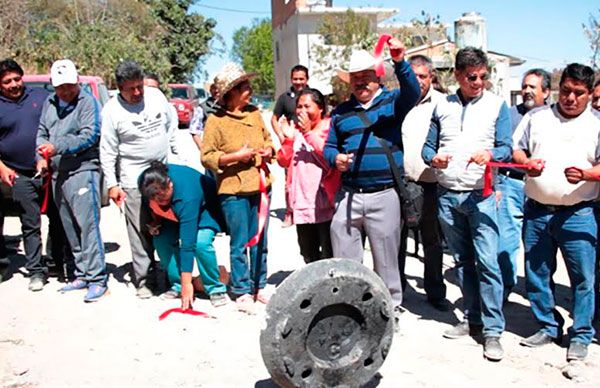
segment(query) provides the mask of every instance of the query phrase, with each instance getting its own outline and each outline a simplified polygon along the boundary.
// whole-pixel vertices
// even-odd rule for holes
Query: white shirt
[[[567,168],[572,166],[587,170],[597,164],[600,159],[600,143],[598,138],[600,133],[600,118],[592,113],[589,107],[576,118],[565,118],[559,112],[556,104],[533,109],[525,115],[516,129],[513,138],[514,149],[529,151],[531,159],[541,159],[545,161],[545,167],[540,177],[526,177],[525,192],[528,197],[538,202],[549,205],[574,205],[580,202],[593,200],[597,198],[600,187],[598,182],[584,181],[577,184],[572,184],[567,181],[563,171]]]
[[[402,127],[402,137],[404,152],[404,166],[406,175],[413,181],[420,181],[433,183],[437,181],[434,169],[426,165],[421,156],[421,152],[430,127],[432,114],[437,102],[445,96],[431,87],[426,96],[420,101],[418,105],[411,109],[405,118]]]

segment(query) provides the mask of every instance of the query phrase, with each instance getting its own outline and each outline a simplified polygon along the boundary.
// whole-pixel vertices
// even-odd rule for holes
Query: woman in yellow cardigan
[[[230,255],[231,265],[230,290],[236,297],[237,306],[241,311],[252,313],[254,301],[267,303],[269,298],[265,291],[267,272],[267,237],[268,217],[261,237],[258,243],[249,248],[250,261],[248,266],[246,244],[258,231],[258,213],[261,195],[259,183],[261,178],[260,169],[266,169],[265,164],[271,162],[275,155],[274,147],[259,110],[250,104],[252,89],[249,81],[255,74],[245,72],[238,65],[231,63],[226,65],[215,78],[215,83],[219,91],[221,108],[207,119],[202,144],[202,164],[213,171],[217,177],[217,190],[230,237]],[[267,170],[265,186],[270,193],[271,177]]]

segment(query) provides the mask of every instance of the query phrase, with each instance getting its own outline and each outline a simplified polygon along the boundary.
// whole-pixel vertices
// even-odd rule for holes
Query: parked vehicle
[[[101,77],[95,76],[79,76],[80,85],[83,90],[93,95],[99,101],[102,106],[110,99],[107,87]],[[51,83],[49,74],[44,75],[23,75],[23,81],[26,86],[43,88],[50,92],[54,92],[54,88]],[[4,184],[0,184],[5,203],[4,208],[5,213],[12,216],[18,214],[15,205],[12,200],[12,188]],[[103,186],[102,193],[102,206],[108,206],[108,198],[107,189]]]
[[[195,88],[191,85],[187,84],[167,84],[171,92],[171,97],[170,102],[176,109],[178,115],[179,125],[182,127],[188,127],[193,117],[194,110],[199,104]]]
[[[93,95],[99,102],[103,107],[110,98],[107,87],[101,77],[95,76],[79,76],[80,85],[83,90]],[[23,78],[25,85],[32,87],[38,87],[46,89],[50,92],[54,92],[54,87],[51,85],[50,74],[44,75],[24,75]]]
[[[197,97],[199,104],[200,104],[205,101],[208,97],[208,94],[204,88],[200,87],[196,87],[195,89],[196,91]]]

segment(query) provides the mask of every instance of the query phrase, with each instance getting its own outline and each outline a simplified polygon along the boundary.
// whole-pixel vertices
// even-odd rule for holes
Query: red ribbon
[[[51,182],[52,176],[50,168],[50,158],[49,153],[45,148],[42,154],[46,162],[47,166],[47,170],[46,174],[43,179],[44,179],[44,184],[43,182],[42,188],[44,191],[44,196],[42,204],[40,210],[42,214],[46,214],[49,199]]]
[[[528,169],[530,165],[524,164],[513,163],[503,162],[490,162],[492,161],[486,163],[484,174],[484,181],[483,196],[486,197],[493,193],[493,178],[492,167],[504,167],[517,168]]]
[[[258,230],[255,236],[254,236],[245,244],[244,248],[248,248],[254,246],[259,242],[263,232],[266,222],[268,216],[269,206],[269,201],[267,189],[267,183],[266,176],[269,171],[267,165],[264,163],[262,163],[259,169],[260,176],[259,177],[260,202],[258,212]]]
[[[374,52],[375,62],[376,60],[375,68],[376,76],[379,77],[385,76],[385,69],[382,56],[385,45],[392,37],[387,34],[381,34],[375,46]]]
[[[168,317],[171,313],[177,313],[195,316],[198,316],[208,318],[214,318],[214,317],[204,312],[199,311],[189,308],[185,310],[181,308],[173,308],[165,311],[159,316],[159,321],[161,321]]]

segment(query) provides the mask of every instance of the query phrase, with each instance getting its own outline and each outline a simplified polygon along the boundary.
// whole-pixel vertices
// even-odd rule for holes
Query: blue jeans
[[[483,324],[483,334],[487,337],[499,337],[504,330],[505,322],[502,310],[502,300],[503,290],[502,279],[497,258],[498,238],[497,213],[495,197],[491,195],[486,198],[482,197],[482,190],[458,192],[439,187],[439,219],[444,235],[457,263],[460,282],[468,321],[472,324]]]
[[[499,236],[498,259],[502,275],[505,297],[509,294],[511,289],[517,284],[517,258],[520,246],[520,242],[522,237],[523,217],[523,209],[525,200],[524,187],[524,181],[508,177],[504,175],[497,175],[497,181],[496,190],[501,192],[500,200],[498,203],[498,224],[500,233]]]
[[[267,249],[268,217],[260,241],[249,249],[250,262],[248,265],[248,256],[244,245],[256,234],[258,227],[258,209],[260,201],[260,193],[250,195],[219,195],[219,198],[230,237],[230,259],[231,263],[230,286],[232,292],[238,295],[255,293],[266,286],[267,270]]]
[[[163,220],[159,234],[153,237],[153,242],[160,260],[161,265],[166,272],[173,290],[181,292],[181,261],[179,251],[179,223]],[[219,270],[215,250],[213,244],[215,235],[215,231],[209,228],[200,228],[197,233],[195,257],[202,283],[207,294],[210,295],[216,293],[226,292],[226,286],[219,281]]]
[[[528,200],[525,206],[524,233],[526,281],[526,288],[532,311],[537,322],[542,326],[541,330],[552,337],[556,337],[562,333],[563,320],[555,309],[554,284],[551,278],[556,270],[556,252],[560,249],[565,262],[571,285],[573,300],[572,306],[573,325],[569,330],[570,341],[590,344],[595,332],[591,324],[594,311],[594,293],[595,251],[597,228],[592,205],[582,204],[554,210]]]

